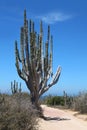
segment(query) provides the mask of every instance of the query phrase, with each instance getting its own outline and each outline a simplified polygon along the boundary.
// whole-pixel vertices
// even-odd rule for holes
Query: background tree
[[[17,71],[20,77],[24,80],[26,84],[28,89],[30,90],[31,98],[32,103],[36,105],[34,106],[38,106],[38,101],[41,95],[47,91],[50,87],[57,83],[58,80],[61,72],[61,67],[58,67],[57,71],[56,72],[54,76],[52,71],[53,53],[53,38],[50,34],[50,26],[48,26],[48,30],[47,39],[45,43],[43,40],[43,31],[42,20],[40,23],[40,33],[38,34],[35,30],[34,23],[32,20],[28,21],[26,17],[26,10],[24,10],[24,24],[22,28],[21,26],[20,37],[20,49],[19,51],[18,48],[18,44],[16,40],[15,43],[15,49],[16,65]],[[51,77],[52,79],[50,83],[48,83],[48,81]],[[20,51],[20,54],[19,52]]]

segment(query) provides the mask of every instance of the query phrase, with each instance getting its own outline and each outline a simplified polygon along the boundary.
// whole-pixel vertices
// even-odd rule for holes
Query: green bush
[[[12,96],[6,95],[0,95],[0,130],[37,130],[38,128],[38,123],[37,114],[36,116],[37,111],[34,109],[29,100],[28,94],[27,96],[24,94],[16,94],[14,95],[10,95]]]
[[[48,105],[60,105],[64,106],[64,98],[61,96],[47,96],[45,99],[45,103]]]

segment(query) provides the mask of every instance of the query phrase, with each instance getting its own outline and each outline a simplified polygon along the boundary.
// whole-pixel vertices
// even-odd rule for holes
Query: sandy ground
[[[57,108],[58,109],[48,107],[44,105],[42,105],[43,111],[44,111],[44,115],[46,116],[48,120],[46,120],[40,119],[39,122],[39,130],[87,130],[87,115],[77,115],[75,112],[67,110],[61,110]]]

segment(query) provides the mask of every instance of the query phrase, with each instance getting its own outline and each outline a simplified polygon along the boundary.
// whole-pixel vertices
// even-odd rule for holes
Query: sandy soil
[[[66,110],[61,110],[57,108],[58,109],[48,107],[44,105],[42,105],[42,106],[44,113],[44,114],[47,118],[47,120],[40,119],[39,124],[40,128],[39,126],[39,130],[87,130],[87,115],[79,115],[72,111]]]

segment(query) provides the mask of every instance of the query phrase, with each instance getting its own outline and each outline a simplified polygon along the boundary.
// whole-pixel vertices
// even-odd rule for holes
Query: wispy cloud
[[[57,23],[55,22],[60,22],[68,20],[72,18],[72,15],[70,15],[58,12],[52,12],[41,16],[37,16],[37,18],[38,18],[45,22],[45,23],[52,24]]]

